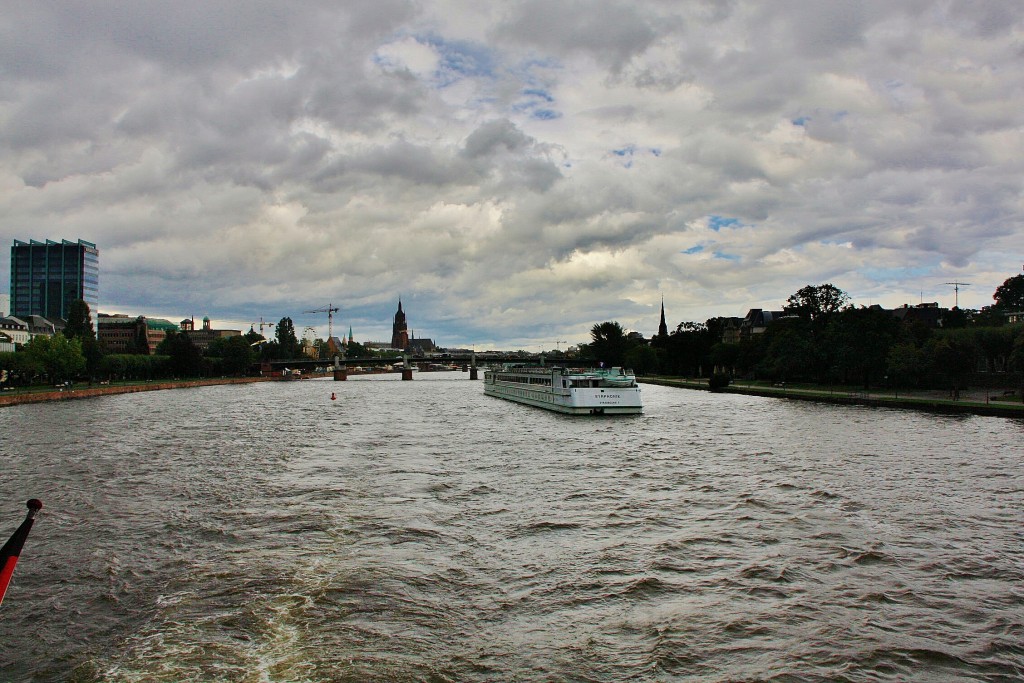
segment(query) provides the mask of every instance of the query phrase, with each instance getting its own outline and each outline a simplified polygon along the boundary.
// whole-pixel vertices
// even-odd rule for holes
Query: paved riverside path
[[[1024,417],[1024,407],[1019,389],[976,389],[961,391],[959,399],[954,400],[944,391],[875,389],[867,391],[852,390],[848,387],[829,387],[806,385],[791,386],[750,383],[740,380],[723,389],[714,390],[724,393],[733,393],[799,400],[807,400],[852,405],[864,405],[914,409],[948,413],[961,413],[1010,417]],[[698,390],[711,391],[707,379],[682,378],[659,376],[637,377],[637,382]],[[1014,391],[1013,396],[1003,400],[1004,392]]]

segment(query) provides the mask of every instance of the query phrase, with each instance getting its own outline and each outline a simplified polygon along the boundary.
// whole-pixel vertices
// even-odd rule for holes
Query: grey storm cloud
[[[647,334],[656,328],[661,296],[675,322],[777,306],[802,285],[832,282],[860,301],[896,306],[909,301],[949,299],[944,283],[957,278],[977,284],[959,296],[963,305],[986,306],[995,287],[1021,267],[1024,68],[1019,41],[1024,14],[1015,0],[945,0],[804,2],[563,0],[481,3],[460,0],[331,2],[27,3],[0,0],[0,220],[8,239],[87,239],[101,247],[101,310],[177,317],[196,313],[233,321],[289,315],[332,301],[359,338],[384,339],[399,294],[416,329],[449,345],[524,346],[549,338],[585,341],[592,324],[611,318]]]

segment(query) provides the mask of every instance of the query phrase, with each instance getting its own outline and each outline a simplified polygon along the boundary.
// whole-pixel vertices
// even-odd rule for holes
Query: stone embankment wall
[[[638,378],[637,382],[688,389],[761,396],[766,397],[829,403],[843,405],[859,405],[907,409],[950,414],[970,414],[990,416],[1024,418],[1024,406],[1015,401],[961,400],[943,399],[921,392],[900,391],[899,397],[858,392],[842,393],[824,390],[755,386],[750,387],[735,385],[715,390],[710,389],[707,380],[690,380],[659,377]]]
[[[51,401],[80,399],[98,396],[159,390],[230,384],[236,384],[269,381],[281,381],[281,377],[244,377],[242,378],[224,378],[182,381],[158,381],[129,385],[101,386],[95,385],[88,388],[74,388],[63,391],[59,390],[19,394],[0,394],[0,406]]]

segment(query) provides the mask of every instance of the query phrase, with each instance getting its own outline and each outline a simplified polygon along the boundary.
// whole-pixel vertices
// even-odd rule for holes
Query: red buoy
[[[332,391],[331,400],[336,400],[336,395]]]

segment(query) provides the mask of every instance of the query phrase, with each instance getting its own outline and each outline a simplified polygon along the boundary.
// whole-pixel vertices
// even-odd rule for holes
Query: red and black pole
[[[0,602],[1,604],[12,577],[15,566],[19,558],[24,543],[27,538],[37,512],[43,507],[42,502],[37,499],[31,499],[27,502],[28,512],[24,521],[0,550]]]

